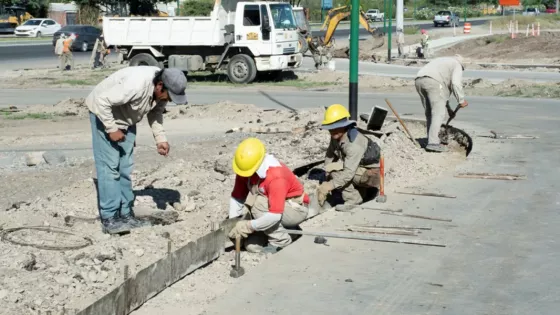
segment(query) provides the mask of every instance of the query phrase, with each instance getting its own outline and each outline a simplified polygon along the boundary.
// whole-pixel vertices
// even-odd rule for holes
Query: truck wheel
[[[229,62],[227,68],[227,73],[229,78],[232,83],[239,84],[246,84],[252,82],[255,78],[257,74],[256,66],[254,60],[250,56],[243,54],[239,54],[232,57]]]
[[[130,59],[129,66],[154,66],[162,68],[162,64],[156,60],[153,56],[147,53],[141,53],[134,56]]]

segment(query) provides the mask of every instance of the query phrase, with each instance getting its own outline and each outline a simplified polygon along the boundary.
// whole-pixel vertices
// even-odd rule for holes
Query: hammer
[[[384,192],[384,175],[385,177],[384,168],[384,159],[383,154],[381,154],[380,161],[380,185],[379,194],[376,199],[376,201],[380,203],[384,203],[386,202],[387,198]]]
[[[235,240],[235,265],[231,271],[230,276],[234,278],[238,278],[244,275],[245,271],[244,271],[243,267],[240,266],[240,259],[241,241],[241,237],[237,236]]]

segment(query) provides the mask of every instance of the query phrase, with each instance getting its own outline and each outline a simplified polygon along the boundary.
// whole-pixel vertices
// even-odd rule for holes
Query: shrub
[[[214,4],[213,2],[202,1],[188,0],[190,1],[183,2],[180,8],[180,16],[209,16],[213,10]]]
[[[417,26],[405,26],[403,31],[405,35],[414,35],[418,33],[419,29]]]

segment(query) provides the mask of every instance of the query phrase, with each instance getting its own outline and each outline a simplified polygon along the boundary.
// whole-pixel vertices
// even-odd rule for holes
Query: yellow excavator
[[[3,7],[3,12],[0,16],[0,33],[13,33],[16,27],[21,25],[28,20],[34,18],[22,7],[11,6],[9,7]]]
[[[321,28],[321,31],[326,30],[324,37],[312,36],[308,21],[306,25],[299,25],[302,19],[295,18],[301,31],[305,29],[306,33],[300,32],[300,37],[305,39],[307,45],[300,44],[301,50],[304,49],[303,54],[308,49],[312,54],[317,68],[327,63],[332,59],[332,55],[335,49],[334,33],[340,22],[351,15],[351,7],[350,0],[347,0],[346,5],[331,9],[327,13],[326,18]],[[375,29],[370,26],[364,11],[360,8],[359,22],[373,37]],[[299,11],[303,11],[305,9],[298,7],[293,7],[294,13],[297,17]]]

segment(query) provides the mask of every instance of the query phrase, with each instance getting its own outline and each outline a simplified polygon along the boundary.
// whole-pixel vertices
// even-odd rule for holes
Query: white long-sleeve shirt
[[[149,124],[152,130],[156,143],[167,142],[166,136],[163,126],[163,114],[167,101],[160,102],[153,100],[154,87],[153,80],[157,72],[161,70],[160,68],[148,66],[141,66],[137,67],[128,67],[115,72],[98,84],[85,100],[85,103],[89,110],[97,116],[104,125],[107,133],[114,132],[120,129],[125,129],[140,122],[143,117],[147,115]]]

